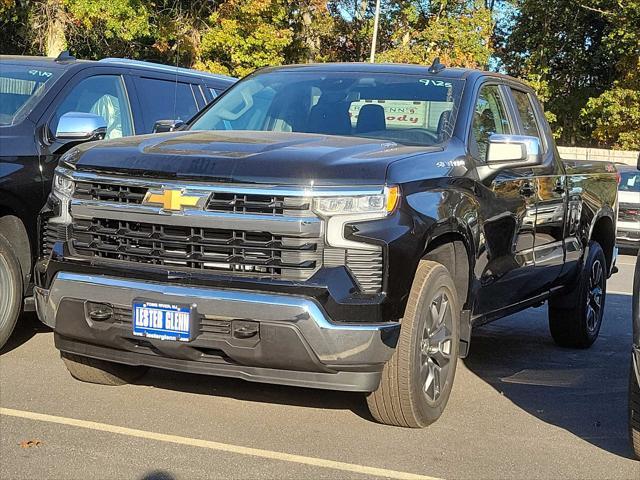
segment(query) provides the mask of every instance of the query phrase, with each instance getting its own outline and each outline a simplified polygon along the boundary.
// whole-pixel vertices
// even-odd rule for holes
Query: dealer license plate
[[[192,319],[193,314],[191,306],[168,304],[140,301],[134,301],[133,306],[133,334],[139,336],[162,340],[185,341],[189,341],[191,337]]]

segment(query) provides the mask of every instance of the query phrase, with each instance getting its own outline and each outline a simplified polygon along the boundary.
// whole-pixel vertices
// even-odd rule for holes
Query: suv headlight
[[[398,205],[400,196],[399,186],[385,187],[381,193],[377,194],[317,197],[313,200],[313,211],[327,220],[326,241],[331,246],[339,248],[355,248],[365,250],[377,250],[379,246],[349,240],[344,237],[344,229],[347,224],[362,221],[381,219],[394,212]]]
[[[70,209],[71,199],[75,188],[75,184],[73,180],[70,176],[70,170],[58,166],[55,171],[52,184],[52,195],[58,199],[60,203],[59,211],[59,215],[50,219],[52,222],[56,223],[71,224],[71,219]]]
[[[385,187],[383,192],[379,194],[350,196],[320,197],[315,197],[313,207],[315,212],[324,217],[330,217],[335,215],[360,214],[379,214],[383,217],[394,211],[397,205],[399,198],[399,190],[397,186]]]
[[[73,194],[75,185],[73,180],[57,170],[54,174],[52,189],[54,193],[61,199],[68,198]]]

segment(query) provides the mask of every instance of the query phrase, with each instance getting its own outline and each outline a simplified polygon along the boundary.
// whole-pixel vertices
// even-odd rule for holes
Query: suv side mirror
[[[489,142],[487,154],[487,164],[493,169],[500,169],[527,166],[534,166],[542,164],[543,160],[541,143],[539,138],[531,136],[494,134],[489,137]]]
[[[160,133],[171,132],[177,130],[186,123],[181,120],[159,120],[154,123],[153,133]]]
[[[107,131],[107,124],[103,117],[92,113],[74,112],[69,112],[62,115],[59,119],[55,134],[57,140],[83,141],[101,140],[105,138]]]

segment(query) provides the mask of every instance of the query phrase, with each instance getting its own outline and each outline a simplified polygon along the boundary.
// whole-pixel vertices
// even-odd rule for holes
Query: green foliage
[[[209,70],[243,76],[258,68],[271,65],[279,65],[285,62],[284,49],[291,44],[293,35],[287,24],[287,11],[284,0],[229,0],[221,5],[208,19],[209,28],[202,38],[202,65]]]
[[[460,0],[454,1],[431,1],[426,7],[419,2],[405,2],[400,6],[399,23],[391,33],[390,47],[378,56],[379,61],[428,64],[437,56],[445,65],[478,68],[486,68],[492,52],[491,37],[493,30],[493,22],[490,10],[480,2]]]
[[[106,39],[117,38],[124,41],[130,41],[136,38],[150,33],[149,14],[147,7],[142,0],[64,0],[64,4],[69,14],[88,31],[99,31]]]

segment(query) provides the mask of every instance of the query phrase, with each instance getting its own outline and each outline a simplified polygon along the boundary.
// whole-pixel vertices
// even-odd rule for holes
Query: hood
[[[306,185],[312,182],[317,185],[347,184],[351,185],[384,184],[388,165],[396,160],[433,151],[441,151],[441,147],[415,147],[401,146],[392,142],[356,137],[348,137],[282,132],[240,131],[187,131],[131,137],[89,144],[80,147],[82,153],[76,165],[79,170],[105,171],[113,173],[164,178],[179,178],[220,182],[273,184],[284,185]]]

